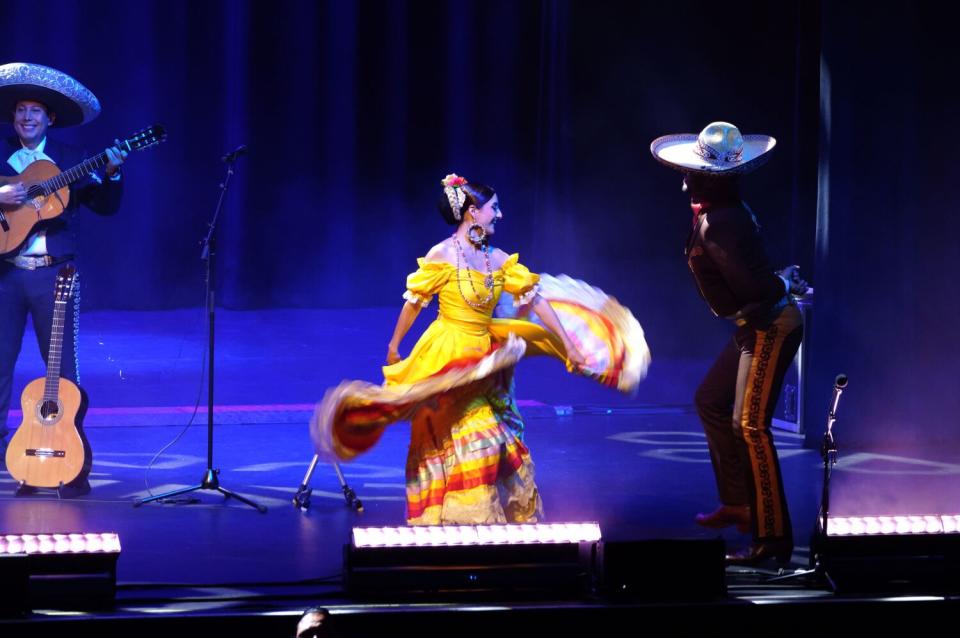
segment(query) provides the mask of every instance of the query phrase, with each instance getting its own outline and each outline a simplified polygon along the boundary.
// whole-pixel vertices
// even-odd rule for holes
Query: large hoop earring
[[[478,248],[479,248],[485,245],[487,240],[487,235],[483,226],[478,223],[473,223],[468,228],[467,233],[467,237],[471,244]]]

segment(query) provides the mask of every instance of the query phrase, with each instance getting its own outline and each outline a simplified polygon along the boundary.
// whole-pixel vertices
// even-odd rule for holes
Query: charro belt
[[[27,270],[35,270],[39,268],[52,266],[72,259],[72,255],[60,257],[56,257],[49,255],[18,255],[13,257],[9,257],[4,260],[19,268]]]
[[[733,320],[736,325],[741,327],[748,325],[754,320],[771,317],[786,307],[794,302],[792,295],[786,294],[771,306],[759,310],[755,308],[751,308],[747,311],[742,310],[728,318]]]

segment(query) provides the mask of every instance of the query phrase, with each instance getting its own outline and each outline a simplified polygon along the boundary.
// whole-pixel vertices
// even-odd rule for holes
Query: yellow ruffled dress
[[[443,394],[433,407],[420,409],[411,421],[411,439],[406,470],[407,514],[409,524],[533,522],[542,514],[541,501],[534,482],[534,468],[527,448],[522,441],[522,424],[511,395],[512,367]],[[440,299],[438,317],[421,336],[406,359],[383,368],[386,386],[408,386],[426,379],[455,364],[463,365],[482,358],[511,332],[525,332],[559,357],[565,356],[560,340],[529,322],[493,319],[492,313],[503,290],[513,295],[519,301],[534,291],[540,277],[518,263],[518,254],[513,254],[493,274],[493,298],[479,309],[468,304],[464,298],[476,304],[486,296],[485,273],[456,267],[446,262],[418,260],[419,269],[407,277],[407,300],[425,307],[435,295]]]
[[[435,296],[439,298],[439,315],[420,337],[407,358],[383,368],[384,386],[349,380],[327,392],[311,420],[311,432],[319,454],[329,459],[350,460],[375,445],[387,425],[402,420],[411,421],[411,437],[406,468],[407,521],[411,525],[519,523],[542,519],[542,504],[534,479],[534,465],[523,439],[523,423],[513,397],[513,367],[524,354],[544,354],[566,361],[566,353],[560,339],[538,324],[524,320],[491,317],[503,291],[513,295],[517,306],[528,304],[540,290],[541,278],[519,263],[515,253],[492,273],[493,295],[484,305],[475,308],[488,294],[485,272],[458,268],[450,263],[418,259],[419,268],[407,277],[406,301],[425,308]],[[599,361],[603,373],[592,375],[601,382],[630,392],[644,375],[649,356],[640,326],[627,310],[598,290],[576,280],[544,276],[556,299],[547,300],[563,313],[564,328],[588,359]]]

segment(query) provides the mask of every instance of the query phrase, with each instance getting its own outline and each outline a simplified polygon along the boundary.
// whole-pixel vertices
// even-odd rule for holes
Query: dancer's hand
[[[400,355],[396,346],[392,344],[388,345],[388,349],[386,361],[388,365],[392,365],[400,361],[402,358]]]
[[[790,287],[788,293],[795,295],[802,295],[806,293],[809,288],[808,283],[800,277],[799,270],[799,266],[795,265],[791,265],[783,269],[778,274],[789,282]]]
[[[578,372],[583,372],[587,364],[585,357],[576,346],[571,343],[566,345],[567,355],[567,360],[573,371]]]

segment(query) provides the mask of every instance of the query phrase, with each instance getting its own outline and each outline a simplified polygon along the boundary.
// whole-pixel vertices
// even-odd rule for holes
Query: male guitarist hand
[[[107,148],[105,151],[108,161],[105,172],[108,177],[111,177],[116,174],[119,169],[120,165],[124,162],[128,155],[128,151],[123,150],[119,147],[121,143],[119,139],[115,139],[115,146]]]
[[[27,196],[27,192],[21,181],[16,183],[8,184],[0,187],[0,204],[9,205],[14,205],[19,206],[26,202]]]

